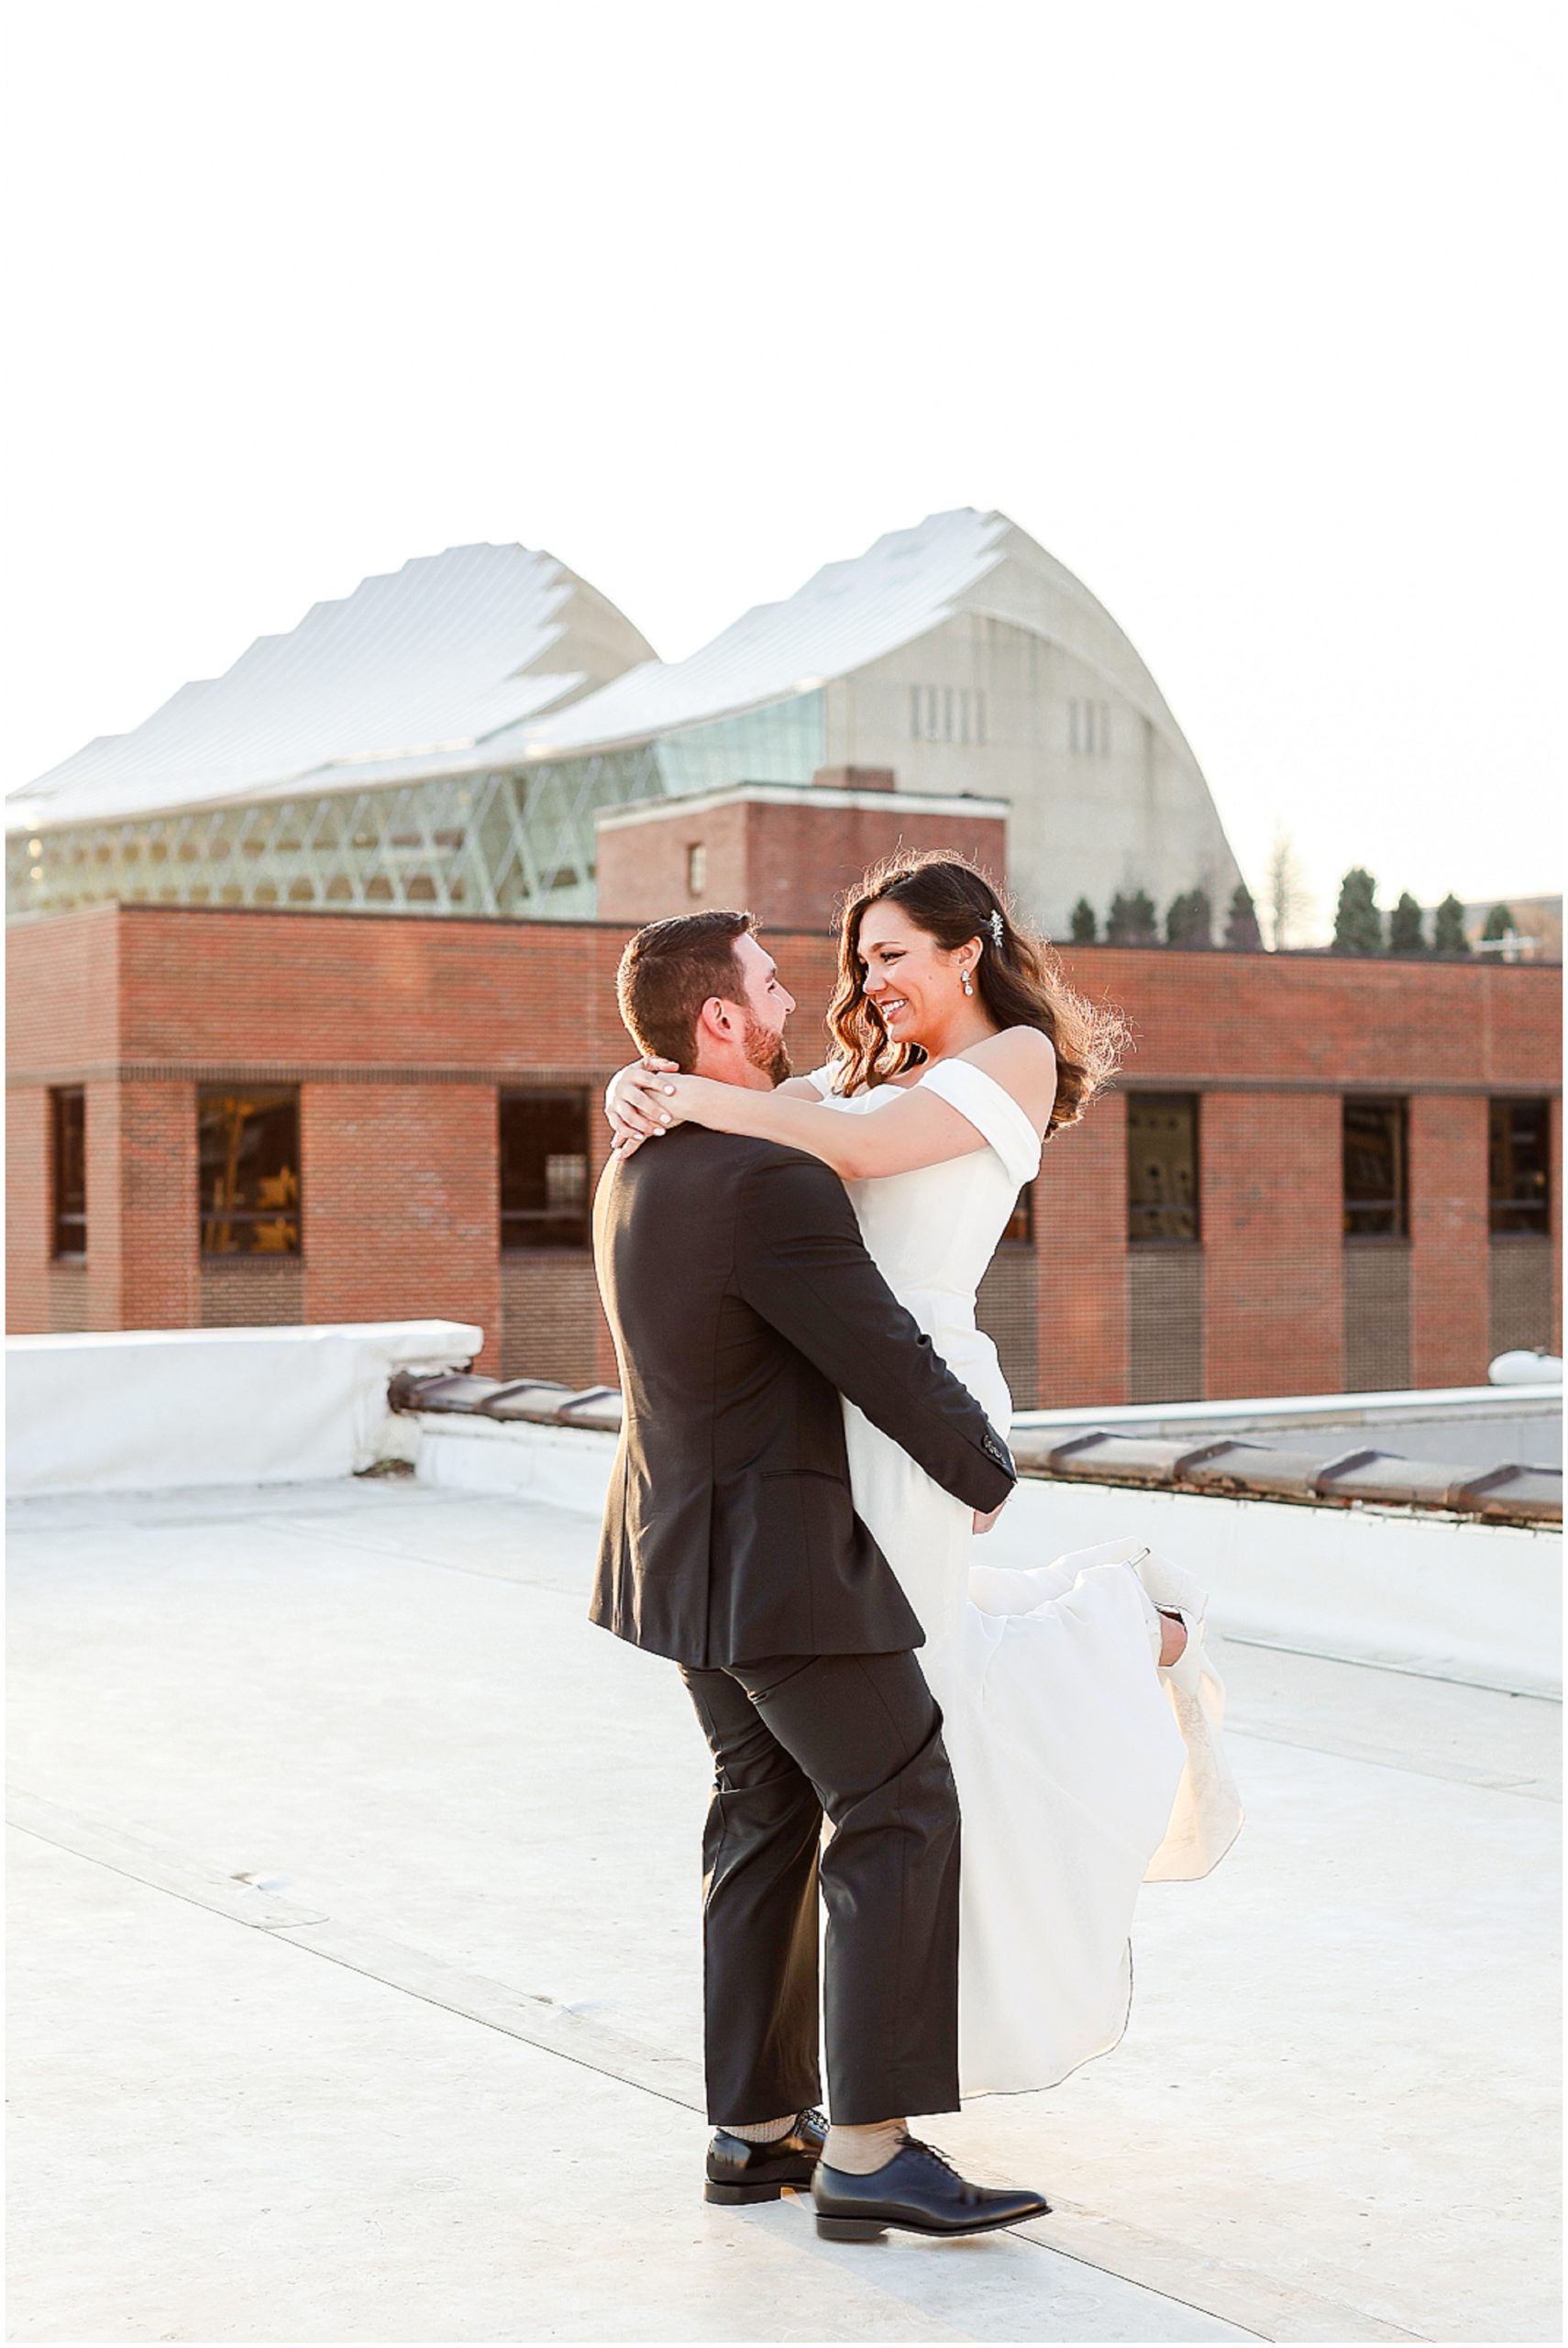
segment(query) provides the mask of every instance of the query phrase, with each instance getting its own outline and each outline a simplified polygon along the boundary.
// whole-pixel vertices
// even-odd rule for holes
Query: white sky
[[[130,728],[186,679],[219,673],[252,640],[413,555],[483,538],[545,546],[611,595],[670,659],[884,532],[954,504],[1000,507],[1084,579],[1143,653],[1198,755],[1254,890],[1277,825],[1291,832],[1325,914],[1350,862],[1430,902],[1560,889],[1562,541],[1558,445],[1562,11],[1524,0],[1274,6],[1174,0],[418,0],[13,2],[9,136],[14,229],[6,788],[28,781],[94,735]]]

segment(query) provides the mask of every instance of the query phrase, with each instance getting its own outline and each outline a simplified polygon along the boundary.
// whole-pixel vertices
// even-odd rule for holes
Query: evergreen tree
[[[1344,955],[1373,956],[1383,953],[1382,917],[1375,902],[1375,880],[1364,868],[1353,868],[1343,877],[1337,906],[1331,951]]]
[[[1388,951],[1393,955],[1408,956],[1423,953],[1428,949],[1424,933],[1422,909],[1411,894],[1407,892],[1402,893],[1389,918]]]
[[[1238,882],[1231,901],[1225,930],[1225,946],[1231,950],[1262,950],[1262,939],[1254,903],[1245,882]]]
[[[1502,903],[1495,903],[1487,914],[1483,932],[1483,939],[1487,941],[1502,939],[1513,930],[1514,923],[1510,907]]]
[[[1094,909],[1086,897],[1080,897],[1073,908],[1070,918],[1070,932],[1072,942],[1080,944],[1095,942],[1097,937],[1097,919]]]
[[[1156,908],[1147,892],[1141,889],[1129,895],[1119,892],[1113,898],[1107,927],[1107,941],[1116,945],[1143,946],[1156,944],[1158,938]]]
[[[1468,954],[1472,950],[1464,927],[1464,912],[1462,903],[1451,892],[1437,907],[1434,924],[1433,951],[1445,954]]]
[[[1212,946],[1211,906],[1206,892],[1199,887],[1174,898],[1166,913],[1166,942],[1172,946],[1182,947],[1209,947]]]

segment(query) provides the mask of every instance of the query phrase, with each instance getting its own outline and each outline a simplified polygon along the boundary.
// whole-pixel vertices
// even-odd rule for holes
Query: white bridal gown
[[[854,1505],[894,1569],[927,1634],[919,1658],[939,1703],[961,1806],[960,2071],[965,2095],[1046,2088],[1115,2044],[1124,2031],[1132,1988],[1129,1933],[1140,1882],[1206,1875],[1236,1837],[1242,1812],[1220,1740],[1224,1692],[1203,1648],[1204,1592],[1191,1576],[1132,1538],[1106,1543],[1025,1568],[988,1565],[968,1509],[943,1490],[853,1405],[845,1404]],[[936,1167],[847,1185],[867,1248],[895,1293],[1005,1437],[1012,1406],[992,1342],[975,1325],[976,1291],[1023,1184],[1038,1173],[1041,1141],[1010,1094],[971,1062],[933,1063],[918,1080],[961,1112],[989,1146]],[[832,1109],[874,1115],[900,1091],[890,1085],[839,1100],[825,1068],[811,1077]],[[1182,1611],[1190,1636],[1177,1666],[1160,1671],[1157,1605]]]

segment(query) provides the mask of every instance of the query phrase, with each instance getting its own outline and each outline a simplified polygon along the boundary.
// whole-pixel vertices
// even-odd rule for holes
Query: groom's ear
[[[743,1014],[739,1006],[718,995],[712,995],[703,1002],[697,1015],[695,1039],[698,1043],[705,1036],[714,1042],[727,1044],[734,1041],[743,1025]]]

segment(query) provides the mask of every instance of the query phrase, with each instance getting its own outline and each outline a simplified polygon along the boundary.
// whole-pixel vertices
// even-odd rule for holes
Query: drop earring
[[[961,974],[962,991],[966,997],[973,997],[974,991],[969,971],[966,969]]]

